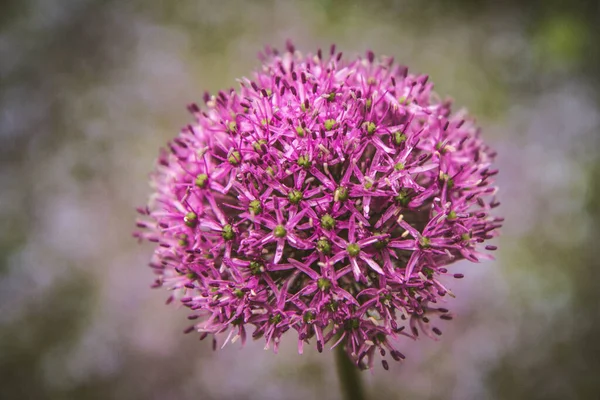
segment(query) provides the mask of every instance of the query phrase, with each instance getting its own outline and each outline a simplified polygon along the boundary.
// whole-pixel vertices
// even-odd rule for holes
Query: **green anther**
[[[267,144],[267,141],[263,139],[259,139],[259,140],[254,142],[252,145],[255,151],[258,152],[262,151],[262,146]]]
[[[277,225],[274,230],[273,233],[275,237],[279,238],[283,238],[286,236],[287,232],[284,226],[280,225]]]
[[[431,247],[431,240],[427,237],[423,236],[419,238],[419,243],[422,248],[427,249]]]
[[[331,244],[326,238],[322,238],[317,241],[317,250],[325,255],[330,254],[331,250]]]
[[[399,131],[398,131],[394,133],[394,142],[396,145],[400,145],[402,143],[407,139],[405,134],[403,132]]]
[[[376,127],[375,123],[371,122],[367,122],[369,123],[365,123],[365,126],[367,130],[368,134],[373,134],[375,132],[376,128]]]
[[[315,319],[315,315],[313,312],[309,311],[307,311],[303,316],[303,321],[306,323],[313,321]]]
[[[233,292],[233,293],[236,297],[241,298],[244,296],[244,292],[243,291],[239,289],[235,289]]]
[[[226,241],[233,240],[233,239],[235,236],[235,234],[231,225],[229,224],[228,224],[224,226],[222,232],[222,236]]]
[[[297,126],[296,128],[296,132],[299,137],[304,137],[305,135],[305,131],[303,127],[301,126]]]
[[[332,130],[336,124],[336,123],[335,119],[327,119],[326,121],[325,119],[324,126],[327,131],[328,131]]]
[[[280,322],[281,322],[282,318],[281,314],[276,314],[272,316],[271,315],[270,322],[276,325],[277,324]]]
[[[461,237],[462,241],[463,241],[467,242],[471,240],[471,235],[469,233],[465,233],[461,235]]]
[[[360,252],[360,247],[359,245],[355,243],[350,243],[352,244],[348,244],[347,249],[346,249],[348,253],[351,257],[356,257]]]
[[[349,196],[348,190],[345,186],[340,186],[335,190],[334,195],[334,201],[338,201],[342,202],[347,200]]]
[[[307,110],[307,108],[304,102],[301,104],[301,108],[302,112],[306,112]]]
[[[288,198],[291,203],[294,204],[298,204],[303,198],[303,193],[297,190],[294,190],[288,194]]]
[[[381,333],[376,334],[375,338],[375,342],[379,344],[380,343],[384,343],[386,339],[386,335],[385,334],[380,332]]]
[[[297,163],[298,165],[304,168],[309,168],[311,165],[312,164],[310,160],[308,155],[303,155],[305,156],[299,156]]]
[[[198,219],[197,214],[193,212],[189,212],[185,215],[184,219],[184,223],[189,227],[194,227],[197,225]]]
[[[261,213],[262,212],[262,208],[261,203],[258,199],[254,199],[256,200],[252,200],[249,205],[249,210],[252,214],[257,215]]]
[[[268,122],[267,119],[263,119],[260,121],[261,125],[266,126]]]
[[[455,220],[457,219],[457,215],[455,211],[453,210],[451,210],[448,215],[447,218],[449,220]]]
[[[266,89],[267,97],[270,97],[272,94],[272,90],[270,89]]]
[[[200,174],[196,177],[195,184],[198,188],[205,188],[208,180],[208,175],[203,173],[201,174]]]
[[[326,230],[330,230],[334,228],[336,222],[334,218],[329,214],[325,214],[321,219],[321,227]]]
[[[235,132],[237,129],[237,123],[234,121],[230,121],[228,125],[228,127],[231,132]]]
[[[228,158],[228,161],[230,164],[235,166],[239,164],[241,160],[241,156],[239,152],[236,150],[234,150],[230,155]]]
[[[363,186],[364,186],[364,188],[368,190],[372,188],[373,187],[373,183],[369,181],[365,182]]]
[[[398,162],[400,163],[395,164],[394,169],[397,171],[404,170],[405,166],[404,163]]]
[[[371,108],[372,104],[372,99],[370,98],[366,100],[366,108],[369,109]]]
[[[359,325],[359,320],[355,318],[348,320],[344,323],[345,330],[351,330],[358,329]]]
[[[331,101],[335,100],[336,94],[337,93],[334,92],[330,93],[327,97],[327,101],[331,102]]]
[[[275,172],[273,168],[269,166],[269,167],[266,168],[266,171],[268,175],[273,176]]]
[[[325,278],[319,278],[317,281],[317,285],[318,287],[321,291],[325,291],[331,287],[331,282],[329,279]]]

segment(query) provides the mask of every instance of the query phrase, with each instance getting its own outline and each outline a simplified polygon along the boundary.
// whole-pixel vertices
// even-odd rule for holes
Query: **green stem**
[[[358,368],[350,359],[344,348],[342,343],[335,348],[335,355],[338,375],[344,400],[365,400],[360,373],[361,372]]]

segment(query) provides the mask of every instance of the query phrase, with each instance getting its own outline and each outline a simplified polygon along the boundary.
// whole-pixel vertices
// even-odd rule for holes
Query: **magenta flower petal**
[[[360,256],[360,259],[366,262],[368,266],[376,272],[384,276],[384,272],[379,264],[377,263],[365,253],[361,252],[359,258]]]

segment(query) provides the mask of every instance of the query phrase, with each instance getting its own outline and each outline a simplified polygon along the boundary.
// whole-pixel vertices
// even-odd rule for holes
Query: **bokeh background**
[[[331,352],[296,354],[294,338],[289,337],[278,356],[251,342],[241,349],[238,342],[214,353],[210,345],[182,332],[187,325],[184,311],[164,304],[167,292],[148,289],[154,277],[147,265],[153,247],[139,244],[131,237],[135,218],[134,207],[145,203],[149,190],[146,180],[159,148],[191,120],[184,105],[201,98],[203,91],[235,86],[235,79],[258,67],[256,54],[266,43],[282,47],[286,38],[293,38],[298,48],[311,52],[335,42],[348,58],[369,50],[394,56],[414,72],[428,73],[442,96],[450,95],[477,116],[486,138],[499,152],[500,212],[507,218],[496,262],[457,265],[454,269],[467,277],[451,284],[458,297],[449,304],[458,316],[445,326],[442,341],[405,341],[406,362],[363,374],[370,399],[600,399],[600,154],[599,67],[600,8],[595,1],[368,0],[241,1],[181,0],[3,0],[0,4],[0,399],[340,399]]]

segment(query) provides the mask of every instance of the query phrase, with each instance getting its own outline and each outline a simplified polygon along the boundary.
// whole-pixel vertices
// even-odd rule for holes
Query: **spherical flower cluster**
[[[140,209],[137,237],[158,243],[151,264],[158,276],[155,286],[165,286],[174,291],[172,297],[192,310],[193,325],[186,330],[201,332],[201,338],[222,333],[226,341],[245,340],[251,326],[253,338],[262,338],[276,349],[284,332],[296,330],[299,352],[305,344],[343,346],[354,362],[362,368],[371,367],[376,351],[397,361],[405,358],[397,348],[399,336],[416,338],[420,332],[432,337],[442,334],[434,321],[452,319],[448,310],[439,306],[443,297],[452,294],[443,282],[446,276],[461,278],[462,274],[450,274],[447,265],[463,259],[475,262],[488,256],[477,251],[481,243],[495,236],[502,220],[489,214],[497,204],[493,176],[498,172],[490,167],[494,154],[480,139],[479,131],[464,113],[452,113],[450,101],[439,101],[426,76],[414,76],[388,58],[376,59],[372,53],[347,63],[333,46],[329,55],[301,55],[289,43],[284,53],[268,48],[261,56],[263,66],[253,79],[240,79],[240,88],[204,96],[205,106],[189,105],[196,123],[185,127],[160,155],[152,181],[155,192],[146,207]]]

